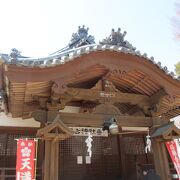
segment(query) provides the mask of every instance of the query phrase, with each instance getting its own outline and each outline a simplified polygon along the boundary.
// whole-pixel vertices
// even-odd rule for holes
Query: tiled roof
[[[30,68],[37,67],[43,68],[57,66],[55,65],[63,64],[67,62],[75,60],[76,58],[88,53],[99,51],[111,51],[128,54],[135,56],[138,56],[151,63],[157,66],[169,76],[170,76],[174,79],[180,81],[180,77],[175,76],[174,72],[169,72],[166,66],[162,67],[160,62],[156,63],[153,57],[148,57],[146,53],[142,53],[134,47],[127,41],[124,40],[124,35],[125,37],[126,33],[127,32],[121,33],[120,29],[116,32],[112,29],[111,35],[98,44],[95,44],[94,37],[90,35],[88,35],[88,27],[86,30],[84,26],[83,27],[79,27],[78,32],[73,34],[70,42],[68,46],[60,50],[53,53],[46,57],[38,58],[32,58],[20,56],[19,52],[15,48],[15,53],[18,52],[18,53],[15,59],[11,58],[11,54],[12,54],[14,58],[14,52],[10,54],[10,55],[4,54],[0,54],[1,58],[5,60],[5,62],[11,64],[15,64],[19,66],[26,66]]]

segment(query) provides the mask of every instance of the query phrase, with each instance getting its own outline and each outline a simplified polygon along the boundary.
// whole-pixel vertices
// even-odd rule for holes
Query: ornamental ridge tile
[[[90,52],[103,51],[107,50],[122,53],[129,54],[143,58],[149,61],[153,64],[154,64],[165,73],[170,76],[174,79],[180,81],[180,77],[175,76],[174,72],[169,72],[167,67],[162,67],[161,62],[155,62],[154,57],[148,57],[147,53],[143,53],[143,54],[129,43],[128,41],[124,40],[125,35],[128,34],[124,31],[122,34],[120,27],[116,32],[113,28],[110,35],[110,36],[100,42],[98,43],[100,44],[95,44],[94,37],[90,35],[88,35],[88,32],[89,28],[85,28],[85,26],[79,27],[77,33],[73,33],[72,37],[68,46],[60,50],[53,53],[46,57],[38,58],[32,58],[21,56],[21,52],[14,48],[11,51],[9,55],[7,54],[0,54],[1,59],[3,59],[5,63],[10,64],[15,64],[18,66],[25,66],[30,68],[37,67],[44,68],[48,67],[52,67],[60,64],[64,64],[77,58],[78,57],[82,56],[84,54],[89,54]]]

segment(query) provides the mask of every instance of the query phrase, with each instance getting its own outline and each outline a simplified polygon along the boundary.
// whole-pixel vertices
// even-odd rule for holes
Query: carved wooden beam
[[[155,106],[155,110],[154,111],[158,112],[161,108],[162,102],[164,97],[168,95],[168,93],[163,89],[161,89],[150,98],[150,102],[152,106],[154,105]]]
[[[156,125],[157,126],[163,124],[163,123],[162,119],[153,117],[154,118],[149,117],[137,116],[133,116],[113,115],[96,114],[84,113],[66,113],[60,112],[60,117],[63,123],[70,127],[85,126],[94,127],[98,127],[103,126],[104,121],[113,117],[116,119],[119,126],[136,127],[152,127],[155,123]],[[46,115],[45,116],[46,112],[42,110],[42,112],[40,111],[34,112],[33,115],[36,121],[43,122],[52,122],[57,115],[58,112],[50,112],[50,114]]]
[[[114,92],[110,92],[102,91],[94,89],[89,89],[71,88],[67,88],[67,90],[65,94],[60,94],[61,92],[58,94],[53,94],[52,98],[56,100],[59,98],[63,103],[66,103],[72,101],[72,100],[77,101],[84,100],[88,101],[92,101],[101,103],[105,103],[107,102],[113,104],[118,102],[119,103],[129,103],[133,105],[139,104],[142,106],[149,106],[150,104],[150,99],[148,96],[144,95],[134,94],[130,93]]]
[[[161,89],[157,92],[152,96],[151,95],[150,102],[151,104],[155,104],[159,103],[160,100],[167,95],[169,94],[163,89]]]
[[[168,94],[164,89],[160,89],[160,90],[150,97],[150,102],[149,100],[150,106],[148,107],[149,106],[144,106],[143,109],[145,114],[154,115],[154,116],[160,112],[164,97],[168,95]]]
[[[128,110],[130,111],[125,114],[132,114],[136,113],[138,116],[137,112],[141,112],[141,108],[142,109],[145,115],[149,116],[154,115],[152,116],[156,116],[156,114],[160,109],[162,102],[163,98],[168,94],[162,89],[150,97],[143,95],[127,93],[125,93],[114,91],[115,92],[107,91],[103,91],[96,89],[91,89],[71,88],[67,88],[67,89],[66,93],[62,94],[53,94],[54,101],[53,99],[52,102],[47,103],[48,98],[46,97],[38,97],[41,107],[41,108],[46,109],[46,108],[51,111],[64,109],[64,107],[68,104],[66,103],[74,102],[87,101],[93,102],[99,104],[99,103],[103,104],[128,103],[134,105],[138,105],[133,108],[134,109]]]
[[[82,113],[62,113],[61,111],[60,116],[61,118],[64,123],[68,126],[90,126],[94,127],[98,126],[98,127],[103,125],[104,121],[112,117],[113,116],[111,115],[94,114]],[[114,115],[113,117],[116,119],[119,126],[136,127],[150,127],[153,125],[154,121],[155,120],[157,126],[162,124],[163,123],[161,119],[160,118],[156,118],[156,120],[154,118],[149,117],[135,116],[128,116],[118,115]]]

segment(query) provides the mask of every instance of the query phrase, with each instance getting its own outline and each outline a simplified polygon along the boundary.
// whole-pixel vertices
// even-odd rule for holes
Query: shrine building
[[[25,57],[15,48],[11,50],[10,54],[0,54],[0,152],[0,180],[14,180],[16,176],[16,154],[17,144],[16,139],[23,138],[38,138],[36,178],[38,180],[138,180],[150,170],[155,170],[162,180],[170,180],[178,177],[166,147],[164,143],[180,137],[180,130],[169,120],[180,115],[180,78],[168,71],[167,67],[162,67],[160,62],[156,63],[153,57],[148,57],[146,53],[143,54],[125,39],[126,32],[122,32],[120,27],[117,31],[113,29],[108,37],[96,44],[94,37],[88,34],[88,28],[82,26],[73,34],[69,43],[66,47],[55,52],[46,57],[39,58]],[[91,137],[89,144],[85,141]]]

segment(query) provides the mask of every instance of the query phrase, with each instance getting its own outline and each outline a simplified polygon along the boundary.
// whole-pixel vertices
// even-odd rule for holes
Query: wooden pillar
[[[162,156],[164,164],[165,172],[164,172],[166,177],[167,177],[168,180],[171,180],[171,176],[169,164],[167,152],[166,147],[164,142],[161,143],[162,151]]]
[[[45,156],[45,142],[43,139],[42,141],[38,141],[38,150],[37,154],[38,158],[37,163],[37,167],[35,168],[39,168],[42,170],[40,171],[37,170],[36,173],[39,174],[39,172],[42,176],[44,173],[44,162],[45,158],[44,160]]]
[[[50,162],[51,160],[50,173],[50,179],[55,180],[55,159],[56,161],[55,154],[55,143],[52,139],[51,144],[51,154],[50,158],[51,156]]]
[[[167,153],[165,148],[165,144],[161,141],[159,141],[156,139],[154,139],[152,144],[154,160],[155,168],[157,173],[161,178],[163,180],[171,180],[170,173],[169,165],[168,160]]]
[[[44,180],[49,180],[50,178],[50,170],[51,162],[50,164],[51,160],[50,162],[51,148],[51,141],[49,140],[45,140],[45,160],[44,167],[45,165],[44,170]]]
[[[54,152],[54,159],[55,157],[54,165],[55,169],[54,167],[54,176],[55,174],[54,180],[58,180],[59,178],[59,141],[60,140],[54,142],[54,149],[55,147]]]
[[[126,166],[125,161],[126,163],[124,148],[123,138],[122,135],[118,135],[118,145],[120,158],[121,160],[122,174],[124,180],[127,180],[126,170]]]
[[[57,115],[53,122],[45,127],[38,130],[37,135],[37,136],[42,137],[45,141],[45,154],[44,173],[44,180],[58,180],[59,176],[59,141],[62,140],[63,140],[71,136],[73,133],[60,119],[59,115]]]
[[[55,158],[57,159],[55,165],[56,172],[55,177],[56,175],[56,180],[60,179],[58,178],[59,176],[59,141],[57,141],[55,147],[56,145],[55,149],[56,147],[56,153]]]
[[[44,180],[58,180],[59,164],[59,140],[55,141],[56,140],[46,140],[45,143],[45,166],[44,170],[45,168]]]

